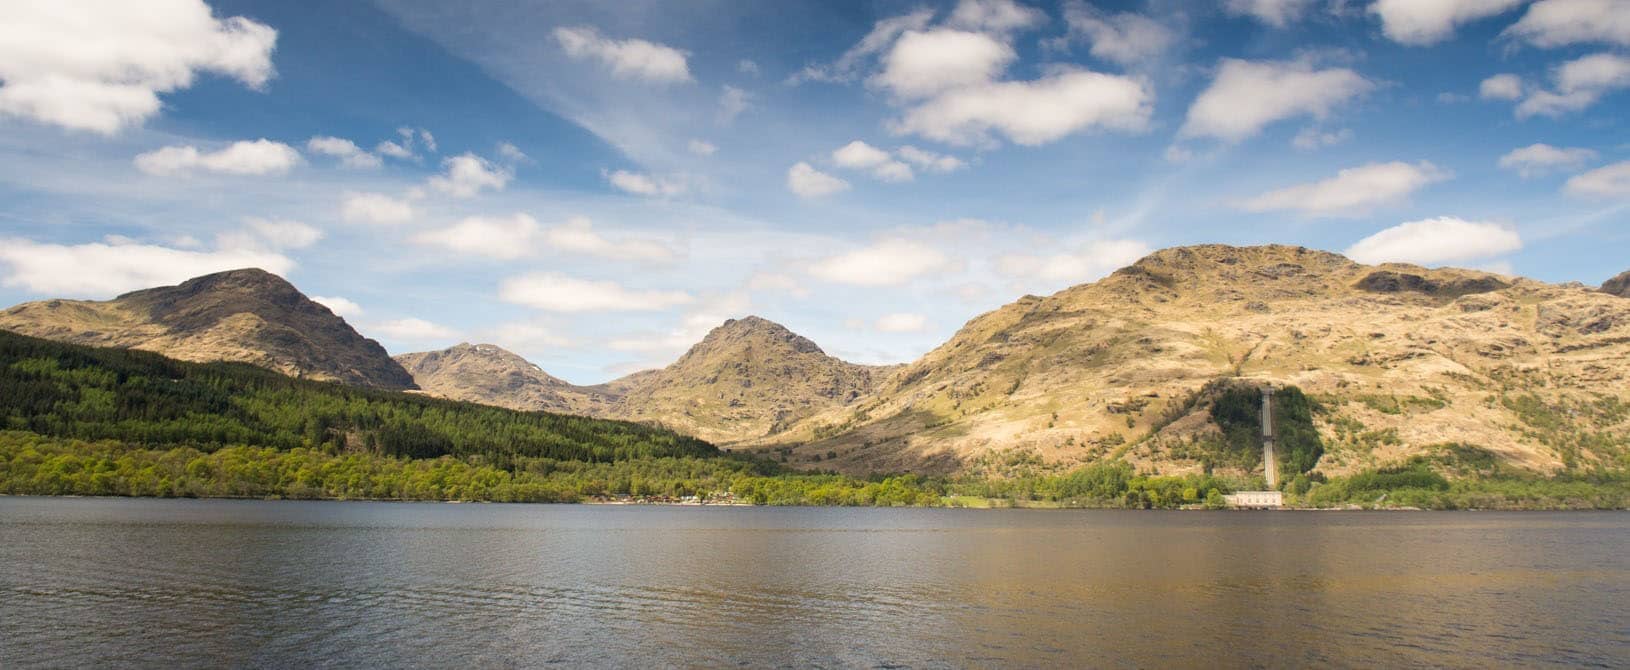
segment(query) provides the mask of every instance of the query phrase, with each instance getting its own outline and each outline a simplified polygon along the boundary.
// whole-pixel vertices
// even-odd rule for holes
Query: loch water
[[[1630,513],[1183,512],[516,505],[0,497],[0,667],[1040,667],[1630,667]]]

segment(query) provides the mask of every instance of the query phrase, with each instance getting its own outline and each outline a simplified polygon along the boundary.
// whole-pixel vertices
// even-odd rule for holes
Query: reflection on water
[[[612,666],[1388,666],[1630,665],[1630,515],[1607,513],[1204,513],[778,508],[705,508],[0,498],[0,667],[365,665],[373,667]]]

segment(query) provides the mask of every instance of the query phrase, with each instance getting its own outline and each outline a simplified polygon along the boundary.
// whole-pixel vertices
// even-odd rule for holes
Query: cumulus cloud
[[[257,217],[245,217],[242,231],[217,235],[217,247],[224,249],[269,249],[273,250],[298,249],[309,247],[322,239],[325,234],[320,230],[302,222],[284,219],[269,219]]]
[[[691,81],[686,52],[661,44],[641,39],[618,40],[605,37],[592,27],[560,27],[553,30],[553,35],[567,55],[576,60],[593,59],[609,67],[614,78],[640,80],[657,83],[675,83]]]
[[[1522,249],[1522,239],[1514,229],[1494,223],[1469,221],[1459,218],[1445,216],[1405,223],[1386,229],[1361,240],[1345,251],[1345,255],[1360,263],[1371,264],[1394,262],[1427,266],[1484,259]]]
[[[518,213],[508,217],[486,217],[474,216],[465,218],[450,227],[418,233],[411,238],[414,243],[440,248],[459,254],[480,256],[502,260],[513,260],[534,254],[541,235],[541,230],[537,221],[525,213]]]
[[[371,324],[371,330],[378,332],[390,339],[418,342],[437,340],[449,340],[458,337],[457,331],[442,325],[418,318],[404,318]]]
[[[1323,131],[1310,127],[1302,130],[1292,140],[1293,147],[1306,152],[1344,143],[1352,139],[1354,133],[1349,129],[1342,129],[1335,131]]]
[[[362,307],[357,303],[349,299],[338,296],[314,296],[310,299],[326,307],[336,315],[347,318],[358,316],[363,313]]]
[[[583,217],[573,217],[563,224],[551,228],[544,232],[544,239],[548,245],[559,251],[614,260],[653,262],[669,262],[675,259],[676,253],[671,249],[654,241],[634,239],[608,239],[595,230],[590,219]]]
[[[918,148],[910,145],[898,147],[897,154],[904,160],[920,169],[928,171],[941,173],[950,172],[966,167],[966,163],[961,159],[956,157]]]
[[[807,297],[811,294],[806,283],[791,275],[783,273],[759,271],[750,276],[746,285],[749,290],[757,291],[781,292],[797,297]]]
[[[752,106],[752,95],[743,89],[725,84],[722,88],[717,116],[718,123],[725,125],[732,123],[737,117]]]
[[[1530,6],[1523,18],[1503,32],[1506,36],[1521,39],[1535,46],[1550,48],[1577,44],[1600,43],[1630,46],[1630,9],[1623,0],[1542,0]]]
[[[1278,62],[1223,59],[1213,82],[1197,98],[1190,108],[1179,135],[1186,137],[1211,137],[1230,142],[1237,142],[1255,135],[1265,126],[1278,121],[1301,116],[1323,119],[1335,108],[1374,89],[1376,85],[1348,68],[1315,69],[1310,62]]]
[[[689,294],[681,291],[629,289],[616,282],[580,279],[553,272],[542,272],[528,274],[504,280],[500,285],[499,296],[503,301],[548,311],[571,312],[657,311],[690,303],[695,299]]]
[[[503,190],[513,176],[513,172],[509,168],[495,164],[472,153],[467,153],[442,160],[444,174],[431,177],[427,182],[430,187],[445,194],[459,198],[472,198],[484,189]]]
[[[1302,18],[1308,8],[1312,4],[1312,0],[1227,0],[1224,7],[1229,14],[1250,17],[1275,28],[1282,28]]]
[[[1242,209],[1254,212],[1285,210],[1297,211],[1307,216],[1347,216],[1360,215],[1380,206],[1400,202],[1424,186],[1447,179],[1452,175],[1428,162],[1410,163],[1396,161],[1387,163],[1376,163],[1340,170],[1334,178],[1273,191],[1239,203]]]
[[[350,140],[331,136],[317,136],[311,138],[307,143],[307,150],[315,154],[327,155],[339,159],[343,166],[353,168],[378,168],[383,163],[379,156],[367,152]]]
[[[863,286],[888,286],[904,284],[918,277],[950,267],[952,262],[943,253],[931,246],[905,239],[887,239],[863,248],[819,260],[810,265],[808,269],[810,275],[830,282]]]
[[[687,190],[687,185],[683,180],[671,177],[661,177],[622,170],[603,172],[604,176],[613,187],[628,193],[651,197],[669,197],[682,194]]]
[[[199,72],[229,76],[252,88],[261,89],[274,74],[271,58],[278,31],[243,17],[217,18],[202,0],[168,0],[153,2],[96,1],[80,2],[7,2],[0,11],[0,113],[72,129],[112,134],[128,126],[138,125],[158,112],[161,106],[159,95],[190,87]]]
[[[1032,146],[1052,142],[1071,134],[1093,128],[1140,132],[1146,127],[1152,110],[1153,92],[1144,80],[1075,69],[1063,69],[1039,80],[992,82],[949,90],[910,109],[890,126],[895,133],[916,135],[955,145],[990,144],[993,131],[1018,144]]]
[[[260,139],[253,141],[238,141],[216,152],[202,152],[192,146],[171,146],[137,155],[134,160],[135,166],[144,173],[157,176],[171,176],[186,175],[196,171],[204,171],[235,175],[270,175],[286,173],[302,161],[299,151],[283,143]]]
[[[1495,75],[1483,80],[1479,87],[1479,97],[1488,100],[1516,100],[1522,97],[1524,87],[1521,78],[1514,74],[1505,73]]]
[[[927,32],[908,31],[901,35],[883,60],[883,71],[871,79],[871,83],[903,99],[919,99],[959,87],[985,83],[997,77],[1018,56],[1013,48],[995,37],[984,33],[945,29],[936,29]]]
[[[1047,18],[1044,12],[1009,0],[961,0],[947,19],[947,24],[959,28],[1002,34],[1036,27],[1046,22]]]
[[[411,220],[414,215],[413,207],[407,202],[384,194],[362,192],[364,193],[347,193],[342,204],[342,216],[346,221],[388,225],[404,223]]]
[[[787,186],[792,192],[803,198],[818,198],[847,190],[851,187],[847,181],[820,171],[805,162],[798,162],[787,171]]]
[[[1558,148],[1541,142],[1507,152],[1499,159],[1498,164],[1502,168],[1516,170],[1522,177],[1527,178],[1542,175],[1554,170],[1576,170],[1597,157],[1596,151],[1583,148]]]
[[[1079,283],[1098,279],[1119,268],[1129,265],[1150,253],[1150,248],[1144,243],[1133,240],[1104,240],[1083,245],[1070,252],[1047,255],[1009,254],[996,258],[996,270],[1009,277],[1042,279],[1051,282]]]
[[[417,157],[412,150],[410,144],[404,143],[400,144],[394,141],[389,140],[385,140],[378,143],[375,148],[376,152],[381,155],[404,160],[413,160]]]
[[[890,313],[880,317],[874,322],[874,327],[877,331],[887,333],[912,333],[921,332],[927,329],[928,322],[925,315],[914,313]]]
[[[26,239],[0,239],[0,262],[8,266],[0,285],[40,294],[67,297],[108,297],[137,289],[176,284],[193,277],[220,271],[250,267],[257,267],[276,274],[284,274],[294,267],[294,261],[279,253],[253,249],[186,250],[140,243],[121,238],[110,238],[107,242],[70,245],[37,243]]]
[[[700,156],[712,156],[717,150],[717,146],[711,143],[697,139],[691,139],[687,145],[687,149],[693,154]]]
[[[1065,5],[1064,16],[1072,38],[1084,41],[1090,45],[1089,52],[1094,57],[1124,65],[1134,65],[1152,60],[1164,53],[1176,43],[1178,38],[1176,32],[1155,20],[1135,12],[1109,13],[1077,0]]]
[[[894,158],[889,152],[879,149],[859,140],[855,140],[833,152],[832,157],[834,163],[845,168],[870,171],[877,179],[890,182],[911,181],[914,177],[911,167],[905,163]]]
[[[1566,62],[1553,71],[1554,90],[1537,90],[1530,93],[1514,110],[1518,118],[1526,118],[1537,115],[1556,117],[1587,108],[1609,93],[1630,87],[1630,57],[1609,53],[1598,53]]]
[[[1624,161],[1589,171],[1571,178],[1566,183],[1564,189],[1569,195],[1604,198],[1630,198],[1630,161]]]
[[[1392,40],[1406,45],[1423,46],[1438,43],[1450,37],[1459,25],[1504,13],[1522,4],[1528,0],[1376,0],[1369,10],[1380,17],[1384,34]]]
[[[838,82],[852,81],[865,63],[872,57],[888,48],[903,32],[923,30],[933,19],[935,12],[932,8],[921,8],[904,15],[884,19],[876,22],[866,36],[831,64],[811,64],[787,80],[789,84],[797,84],[806,81]]]

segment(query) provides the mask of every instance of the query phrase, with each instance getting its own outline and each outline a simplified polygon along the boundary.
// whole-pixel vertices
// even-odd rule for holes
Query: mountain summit
[[[134,291],[108,301],[49,300],[22,304],[0,312],[0,327],[27,335],[87,345],[124,347],[153,351],[186,361],[242,361],[300,377],[392,389],[414,388],[412,377],[375,341],[364,337],[328,308],[311,300],[281,277],[260,269],[241,269],[200,276],[177,285]]]
[[[524,411],[545,411],[593,416],[606,414],[616,397],[596,387],[579,387],[554,377],[518,355],[494,345],[462,343],[443,350],[405,354],[396,357],[420,387],[431,394],[446,398],[492,405]]]
[[[1621,297],[1630,298],[1630,271],[1626,271],[1606,281],[1601,287],[1602,292]]]
[[[660,370],[638,373],[607,385],[624,391],[614,417],[654,422],[722,444],[759,440],[778,432],[805,416],[845,405],[870,392],[890,368],[853,364],[828,355],[814,342],[774,322],[753,315],[723,322],[672,364]]]

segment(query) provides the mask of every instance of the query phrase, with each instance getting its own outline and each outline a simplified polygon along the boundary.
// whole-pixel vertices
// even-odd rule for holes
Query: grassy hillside
[[[69,345],[0,331],[0,427],[50,436],[86,440],[114,440],[131,445],[168,448],[187,447],[207,452],[231,445],[287,450],[301,448],[327,453],[359,452],[415,458],[454,456],[505,469],[518,457],[595,462],[675,456],[717,457],[718,449],[700,440],[633,423],[540,413],[526,413],[411,394],[295,379],[243,363],[185,363],[148,352]]]

